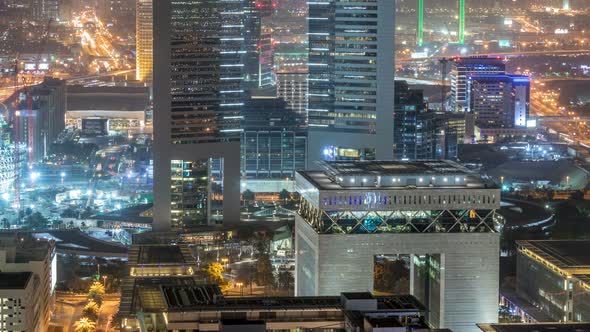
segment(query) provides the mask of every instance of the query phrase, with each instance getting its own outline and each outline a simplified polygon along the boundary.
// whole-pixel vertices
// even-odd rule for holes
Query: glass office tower
[[[244,0],[166,0],[154,2],[154,26],[158,27],[154,33],[154,149],[154,230],[187,230],[196,225],[239,222],[240,190],[240,121],[244,97],[243,82],[244,26]],[[207,200],[202,199],[205,190],[207,195]],[[207,172],[207,178],[202,177]]]
[[[370,0],[359,2],[333,0],[327,1],[309,2],[309,33],[309,69],[308,116],[309,124],[308,167],[314,168],[317,161],[324,160],[359,159],[372,159],[391,160],[393,155],[394,53],[394,30],[395,2],[390,0]]]

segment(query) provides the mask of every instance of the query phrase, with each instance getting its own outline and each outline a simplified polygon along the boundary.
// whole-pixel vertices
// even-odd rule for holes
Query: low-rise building
[[[185,278],[136,278],[124,286],[120,310],[122,329],[132,332],[139,331],[169,331],[173,330],[196,331],[215,331],[230,332],[311,330],[316,331],[390,331],[401,332],[428,329],[428,322],[424,319],[425,307],[412,295],[374,296],[369,293],[343,293],[339,296],[301,297],[242,297],[236,298],[224,297],[217,285],[203,285],[191,277]]]
[[[586,322],[590,320],[590,241],[584,240],[530,240],[526,241],[517,241],[516,295],[532,304],[555,321],[562,322]]]
[[[31,272],[0,272],[0,331],[8,332],[27,331],[46,331],[41,328],[46,326],[39,316],[43,315],[42,308],[36,299],[40,290],[39,278]]]
[[[29,289],[35,295],[29,299],[33,301],[23,306],[34,306],[37,313],[33,315],[26,316],[27,324],[32,324],[39,327],[38,329],[13,329],[16,331],[47,331],[50,317],[50,313],[52,302],[53,292],[56,282],[56,275],[57,265],[53,241],[39,240],[35,239],[27,234],[22,235],[15,232],[5,232],[0,234],[0,270],[3,273],[31,273],[37,285],[29,285],[25,283],[20,283],[24,300]],[[13,299],[13,298],[2,296],[2,301]],[[31,309],[25,308],[25,312]]]

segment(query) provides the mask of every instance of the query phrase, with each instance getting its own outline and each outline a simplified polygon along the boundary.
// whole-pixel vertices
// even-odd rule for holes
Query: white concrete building
[[[499,235],[496,230],[495,212],[500,206],[500,190],[486,185],[475,175],[458,165],[448,161],[427,161],[422,163],[400,162],[340,162],[324,163],[325,171],[299,171],[296,177],[296,189],[302,196],[299,214],[296,218],[296,267],[295,288],[297,296],[319,296],[334,295],[344,291],[374,291],[374,270],[377,260],[384,255],[406,256],[409,284],[407,291],[418,298],[429,310],[428,321],[436,327],[451,329],[456,332],[473,331],[477,322],[497,322],[497,309],[499,286]]]
[[[43,240],[37,240],[27,235],[20,237],[16,237],[14,232],[8,232],[6,233],[0,233],[0,271],[3,273],[12,273],[31,272],[38,285],[35,289],[34,304],[37,308],[38,313],[34,316],[37,321],[32,323],[40,328],[26,331],[47,331],[50,317],[50,313],[52,302],[53,291],[56,281],[56,257],[53,243]],[[29,315],[27,319],[33,319]]]
[[[47,331],[41,328],[45,326],[39,316],[43,314],[39,301],[37,301],[37,295],[40,290],[39,278],[31,272],[0,272],[0,331],[8,332],[33,331]]]

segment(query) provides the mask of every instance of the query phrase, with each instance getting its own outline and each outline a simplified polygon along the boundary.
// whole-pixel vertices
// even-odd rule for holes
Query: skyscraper
[[[33,0],[32,5],[33,13],[33,17],[35,20],[44,21],[51,19],[54,20],[59,19],[59,9],[60,5],[58,0]]]
[[[530,78],[526,76],[512,75],[487,75],[482,74],[469,76],[468,81],[468,91],[469,111],[473,113],[475,117],[475,124],[482,127],[497,128],[503,128],[526,127],[530,109]]]
[[[467,79],[469,75],[482,74],[505,74],[506,68],[505,64],[502,59],[497,58],[477,57],[471,57],[467,58],[460,58],[456,59],[452,62],[451,77],[451,111],[466,111],[468,102],[467,97]]]
[[[369,0],[361,2],[352,2],[340,0],[309,2],[309,85],[308,102],[309,132],[307,168],[316,168],[315,162],[321,160],[355,159],[360,160],[380,159],[387,160],[393,158],[394,64],[394,30],[395,2],[390,0]]]
[[[151,82],[153,77],[153,28],[153,0],[137,0],[136,3],[136,79],[143,82]]]
[[[154,2],[154,41],[154,204],[154,230],[176,229],[181,230],[200,225],[225,222],[230,223],[239,221],[240,191],[240,131],[241,109],[243,105],[243,71],[242,56],[244,49],[243,0],[167,0]]]
[[[272,30],[264,24],[265,18],[271,16],[273,11],[273,4],[271,0],[243,0],[244,6],[244,36],[245,52],[243,57],[244,61],[244,86],[249,90],[267,87],[274,83],[273,72],[273,59]]]
[[[422,91],[410,89],[406,81],[395,81],[395,104],[394,127],[394,157],[398,160],[425,160],[434,158],[436,114],[435,112],[429,112],[425,105]]]

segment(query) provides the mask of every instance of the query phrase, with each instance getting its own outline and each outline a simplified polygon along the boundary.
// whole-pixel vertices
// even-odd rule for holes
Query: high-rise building
[[[384,290],[415,295],[428,309],[427,319],[434,327],[447,328],[457,332],[473,331],[473,326],[478,322],[498,322],[499,266],[499,233],[494,214],[500,207],[500,190],[483,182],[479,176],[452,162],[444,161],[404,162],[359,161],[353,162],[326,162],[324,171],[297,171],[296,187],[302,198],[295,224],[296,263],[295,290],[297,296],[336,295],[343,291],[378,290],[380,274],[377,266],[384,267],[383,261],[396,261],[399,269],[394,290]]]
[[[19,298],[15,298],[4,296],[7,290],[3,289],[0,281],[0,301],[3,301],[0,311],[0,331],[49,331],[50,307],[56,282],[56,276],[57,262],[53,242],[38,239],[28,235],[17,235],[12,232],[0,233],[0,275],[7,273],[22,273],[23,278],[30,273],[31,280],[26,282],[22,280],[18,287]],[[39,327],[33,329],[5,326],[11,320],[4,310],[10,310],[10,304],[16,305],[20,299],[21,310],[20,314],[26,327],[33,326]],[[27,316],[31,312],[37,312],[32,316]],[[18,311],[18,307],[11,309]],[[34,296],[30,297],[32,291]]]
[[[243,0],[214,1],[210,0],[168,0],[154,2],[154,38],[154,86],[154,229],[159,230],[173,229],[180,230],[203,224],[230,223],[239,222],[240,190],[240,130],[241,112],[244,102],[242,55],[244,51],[244,21]]]
[[[265,19],[271,16],[273,12],[273,4],[271,0],[243,0],[244,6],[244,38],[245,50],[243,56],[244,62],[244,87],[249,90],[253,90],[270,86],[274,84],[273,61],[272,29],[265,25]]]
[[[153,33],[153,0],[136,0],[136,79],[143,82],[151,83],[153,76]]]
[[[287,104],[282,98],[254,97],[247,101],[243,111],[242,132],[242,173],[249,179],[269,179],[282,180],[286,178],[293,179],[296,170],[305,169],[306,132],[304,128],[304,117],[287,108]]]
[[[18,125],[19,137],[19,141],[27,145],[29,163],[36,162],[46,157],[50,151],[52,143],[56,140],[65,127],[66,97],[66,88],[65,81],[52,78],[45,78],[43,82],[39,84],[20,91],[20,93],[14,95],[19,112],[19,120]]]
[[[288,108],[294,111],[298,114],[304,117],[307,122],[307,97],[308,89],[307,72],[280,72],[276,74],[277,80],[277,96],[285,100],[288,104]]]
[[[32,4],[33,16],[34,19],[40,21],[55,20],[59,20],[60,8],[60,0],[33,0]]]
[[[476,57],[457,58],[452,62],[451,77],[451,111],[457,111],[462,112],[467,111],[468,105],[468,95],[467,90],[468,78],[470,75],[483,74],[505,74],[506,68],[504,61],[498,58]]]
[[[429,112],[425,104],[422,91],[410,89],[406,81],[395,81],[395,102],[394,125],[394,156],[396,160],[426,160],[434,158],[435,146],[436,112]]]
[[[475,118],[475,124],[480,127],[495,128],[505,128],[526,127],[530,111],[530,78],[526,76],[512,75],[499,75],[477,74],[468,76],[468,111],[474,114]]]
[[[308,157],[307,168],[315,168],[316,161],[346,159],[367,160],[374,159],[389,160],[393,159],[394,61],[395,1],[387,0],[371,0],[360,2],[353,2],[341,0],[309,2],[308,32],[309,42],[309,64],[308,120],[309,126]]]

